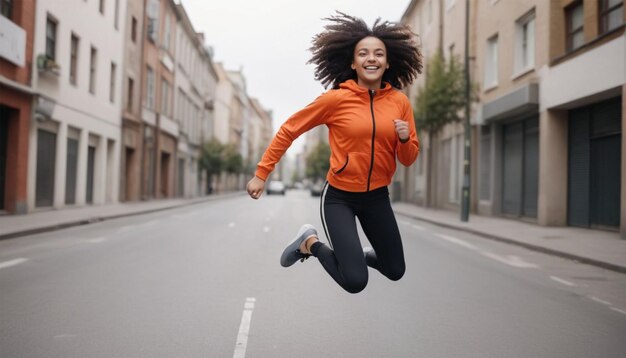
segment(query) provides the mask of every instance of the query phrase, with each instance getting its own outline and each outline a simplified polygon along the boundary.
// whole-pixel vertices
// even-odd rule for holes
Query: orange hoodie
[[[265,181],[279,160],[295,139],[305,132],[324,123],[329,129],[329,144],[331,149],[330,168],[327,174],[327,180],[333,187],[350,192],[365,192],[389,185],[396,168],[396,156],[403,165],[410,166],[416,159],[419,152],[419,142],[416,134],[412,108],[407,97],[386,83],[382,89],[375,91],[360,87],[353,79],[340,84],[340,89],[327,91],[306,107],[294,114],[282,125],[267,149],[257,167],[255,175]],[[401,143],[395,131],[394,118],[409,122],[410,136],[406,142]]]

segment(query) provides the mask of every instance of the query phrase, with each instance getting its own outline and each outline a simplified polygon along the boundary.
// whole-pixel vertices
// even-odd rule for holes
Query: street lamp
[[[470,194],[470,157],[471,153],[470,116],[470,86],[469,63],[469,0],[465,0],[465,57],[464,61],[465,83],[465,111],[464,134],[464,171],[462,193],[461,220],[463,222],[467,222],[469,218]]]

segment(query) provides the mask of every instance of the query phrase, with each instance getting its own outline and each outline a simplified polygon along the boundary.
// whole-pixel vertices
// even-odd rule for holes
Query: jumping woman
[[[328,273],[342,288],[351,293],[359,293],[368,283],[368,266],[376,269],[391,280],[399,280],[406,271],[401,237],[390,202],[388,188],[396,169],[396,160],[409,167],[419,155],[419,142],[416,134],[412,108],[408,99],[399,89],[410,84],[422,70],[422,56],[415,41],[415,34],[405,25],[377,20],[371,30],[362,19],[339,13],[332,16],[322,32],[313,38],[312,58],[308,61],[316,66],[315,76],[325,88],[333,86],[307,106],[291,116],[280,128],[259,162],[255,175],[247,185],[247,191],[253,199],[259,199],[264,189],[266,180],[282,156],[298,136],[319,125],[326,125],[329,130],[329,142],[331,150],[330,165],[321,197],[321,217],[328,244],[322,243],[315,228],[308,224],[304,225],[283,252],[280,261],[282,266],[288,267],[311,256],[316,257]],[[362,228],[372,248],[361,249],[355,218],[359,219]]]

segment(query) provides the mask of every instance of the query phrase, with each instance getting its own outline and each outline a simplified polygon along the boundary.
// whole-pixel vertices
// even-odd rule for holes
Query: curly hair
[[[356,72],[351,69],[356,44],[365,37],[375,37],[381,40],[386,48],[389,67],[383,75],[382,81],[390,83],[394,88],[402,88],[412,83],[422,71],[423,64],[422,55],[415,40],[417,35],[413,33],[408,26],[387,21],[383,22],[378,17],[371,30],[362,19],[337,11],[336,15],[323,19],[332,22],[324,27],[324,31],[314,36],[310,50],[314,56],[306,63],[315,64],[315,79],[320,81],[326,89],[330,84],[334,89],[339,88],[339,84],[350,79],[357,79]]]

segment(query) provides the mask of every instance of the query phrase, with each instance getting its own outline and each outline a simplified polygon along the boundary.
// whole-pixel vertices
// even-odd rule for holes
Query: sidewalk
[[[243,195],[243,190],[229,193],[212,195],[190,199],[181,198],[110,204],[70,208],[42,210],[23,215],[8,215],[0,216],[0,240],[7,239],[49,231],[111,219],[159,211],[179,207],[186,206],[229,197]]]
[[[547,227],[525,222],[497,217],[470,215],[468,222],[461,222],[459,213],[454,211],[427,209],[409,203],[393,202],[392,206],[397,214],[432,223],[441,226],[464,231],[488,238],[525,247],[534,250],[575,260],[626,274],[626,240],[620,239],[618,232],[614,232],[567,227]]]

